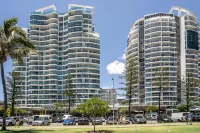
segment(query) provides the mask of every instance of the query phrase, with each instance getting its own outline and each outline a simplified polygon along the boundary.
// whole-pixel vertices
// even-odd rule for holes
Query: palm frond
[[[12,18],[11,18],[7,20],[4,21],[4,30],[6,37],[8,37],[12,34],[11,33],[9,30],[12,26],[16,25],[18,21],[18,18],[14,17]]]
[[[18,35],[23,36],[21,37],[26,38],[26,34],[23,29],[17,26],[12,26],[14,27],[11,27],[8,29],[10,33],[14,32]]]

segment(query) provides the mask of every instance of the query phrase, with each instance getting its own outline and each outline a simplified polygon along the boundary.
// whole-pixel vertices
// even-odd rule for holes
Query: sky
[[[93,17],[93,22],[95,25],[95,31],[100,34],[100,45],[101,49],[100,56],[100,84],[101,88],[113,88],[113,83],[112,78],[114,78],[114,88],[118,88],[122,86],[119,84],[121,81],[118,77],[123,71],[124,67],[125,49],[127,45],[127,37],[130,30],[132,24],[138,19],[142,17],[146,14],[154,13],[159,12],[168,12],[172,6],[180,6],[188,9],[195,13],[198,16],[200,16],[200,7],[199,9],[200,1],[198,0],[1,0],[0,17],[0,25],[2,25],[4,20],[13,17],[18,17],[19,21],[18,25],[22,27],[28,27],[29,21],[30,13],[35,10],[41,8],[54,4],[58,12],[67,12],[68,8],[68,4],[78,4],[91,6],[95,7],[95,13]],[[12,64],[10,58],[4,65],[6,76],[7,73],[12,71]],[[4,99],[3,98],[3,93],[2,84],[0,78],[0,100]]]

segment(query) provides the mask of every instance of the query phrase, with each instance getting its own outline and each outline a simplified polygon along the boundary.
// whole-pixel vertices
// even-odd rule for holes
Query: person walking
[[[188,118],[189,121],[189,125],[192,125],[192,120],[193,116],[192,113],[189,113]]]
[[[16,129],[16,127],[19,128],[19,124],[20,122],[18,117],[16,120],[15,127]]]
[[[186,113],[185,114],[185,119],[188,125],[188,115],[190,114]]]

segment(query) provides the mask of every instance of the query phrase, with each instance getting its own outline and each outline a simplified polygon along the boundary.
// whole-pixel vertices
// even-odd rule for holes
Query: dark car
[[[133,117],[132,122],[132,123],[141,124],[139,123],[143,124],[142,123],[146,124],[147,122],[144,116],[142,115],[137,115]]]
[[[55,119],[55,123],[63,123],[63,121],[62,117],[58,117]]]
[[[78,125],[89,125],[89,120],[87,119],[80,118],[82,119],[78,119]]]
[[[170,118],[172,117],[170,117],[165,114],[163,115],[161,115],[161,116],[157,118],[158,122],[164,122],[165,123],[174,121]]]
[[[106,124],[114,124],[112,123],[117,124],[118,123],[117,118],[114,118],[114,121],[113,118],[114,117],[109,117],[106,122]]]
[[[65,119],[63,123],[63,125],[74,125],[75,123],[73,119]]]
[[[200,114],[197,114],[193,115],[193,121],[199,122],[200,120]]]
[[[78,123],[78,117],[72,117],[72,118],[74,122],[74,123]]]

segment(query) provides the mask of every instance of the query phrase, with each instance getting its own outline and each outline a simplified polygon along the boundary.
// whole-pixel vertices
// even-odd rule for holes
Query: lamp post
[[[113,126],[114,124],[114,78],[112,78],[113,82]]]

